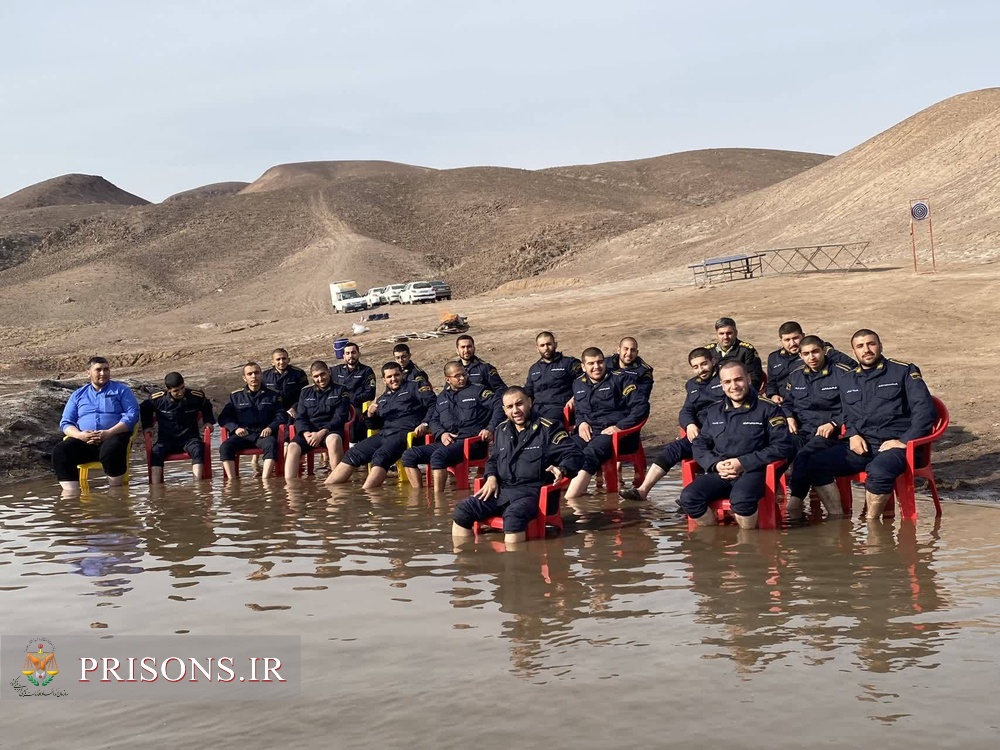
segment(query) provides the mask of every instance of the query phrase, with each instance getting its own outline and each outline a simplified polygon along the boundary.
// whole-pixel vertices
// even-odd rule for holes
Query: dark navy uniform
[[[590,474],[595,474],[603,463],[612,457],[613,444],[611,435],[599,434],[606,428],[615,426],[623,430],[639,425],[648,417],[650,406],[632,377],[608,370],[602,380],[595,383],[585,374],[576,379],[573,385],[576,420],[578,425],[588,423],[592,436],[589,442],[585,441],[577,434],[573,438],[584,453],[584,463],[583,470]],[[628,438],[622,448],[626,452],[634,449],[640,436],[636,434]]]
[[[704,346],[714,353],[717,364],[721,364],[723,360],[733,358],[743,363],[747,370],[755,390],[759,390],[764,380],[764,375],[762,363],[759,354],[752,344],[736,339],[733,345],[729,350],[723,351],[717,342],[710,342]]]
[[[426,383],[404,382],[397,391],[385,390],[376,400],[378,407],[375,416],[368,418],[369,427],[380,430],[377,434],[363,440],[349,449],[342,460],[350,466],[358,467],[367,463],[387,469],[398,460],[406,449],[407,434],[425,421],[428,411],[435,402],[434,390]]]
[[[433,389],[428,375],[411,360],[405,368],[402,368],[404,383],[409,382],[415,383],[419,386],[425,384],[429,386]]]
[[[464,459],[464,439],[478,435],[484,428],[494,432],[496,427],[504,418],[501,396],[483,385],[470,383],[460,390],[454,390],[449,386],[442,390],[428,413],[427,422],[436,441],[428,445],[415,446],[406,450],[402,457],[403,466],[413,468],[429,463],[432,469],[444,469],[461,463]],[[488,444],[481,442],[474,445],[472,458],[479,459],[486,455]],[[456,434],[455,440],[448,446],[441,444],[441,436],[446,433]]]
[[[566,356],[557,351],[550,362],[540,358],[530,369],[525,384],[525,390],[532,399],[534,411],[539,415],[558,423],[563,422],[563,409],[573,395],[573,381],[581,375],[582,367],[580,359]]]
[[[608,361],[607,369],[619,372],[632,378],[644,398],[649,401],[654,384],[653,367],[639,356],[631,365],[626,366],[621,363],[620,355],[616,353]]]
[[[281,395],[275,390],[265,385],[255,392],[250,391],[247,386],[231,393],[228,402],[220,414],[219,423],[229,431],[229,437],[220,445],[220,456],[223,461],[235,460],[236,451],[256,447],[261,449],[265,458],[273,460],[277,458],[277,431],[280,425],[285,424],[287,416]],[[245,438],[235,434],[235,430],[242,427],[249,432]],[[273,431],[269,436],[261,437],[259,432],[268,427]]]
[[[140,405],[140,417],[143,430],[150,429],[157,423],[157,439],[151,450],[150,462],[152,466],[163,467],[165,455],[186,451],[194,464],[204,463],[204,444],[200,431],[199,418],[206,424],[215,424],[216,420],[211,403],[202,391],[185,388],[183,398],[174,400],[167,391],[155,392]]]
[[[705,378],[693,377],[686,382],[686,397],[678,416],[678,423],[682,430],[686,430],[688,425],[693,424],[700,428],[702,424],[701,418],[706,409],[724,398],[720,380],[717,373]],[[665,473],[683,460],[693,458],[692,444],[686,435],[665,445],[654,461]]]
[[[852,368],[843,364],[832,364],[829,360],[821,370],[815,371],[804,365],[790,373],[783,391],[784,400],[782,406],[787,416],[795,419],[798,424],[798,432],[791,437],[799,448],[790,476],[790,495],[797,498],[804,498],[809,490],[809,460],[812,455],[836,445],[839,439],[843,418],[841,412],[841,382],[845,373],[849,373]],[[834,424],[834,431],[828,439],[816,434],[818,427],[830,423]]]
[[[502,395],[507,388],[507,386],[498,372],[492,365],[483,361],[477,357],[469,361],[460,360],[466,370],[468,381],[473,384],[482,385],[490,389],[495,393]]]
[[[347,389],[350,395],[350,400],[355,409],[356,414],[350,438],[352,442],[359,442],[364,439],[366,428],[363,406],[366,402],[374,400],[376,393],[376,377],[372,368],[359,363],[354,370],[350,370],[346,364],[337,365],[331,368],[331,380]]]
[[[517,533],[525,531],[532,520],[538,516],[539,490],[555,478],[546,470],[550,466],[557,466],[565,477],[573,477],[580,469],[583,462],[582,452],[563,428],[561,423],[539,417],[533,411],[522,431],[510,420],[502,422],[496,430],[493,449],[487,464],[485,477],[496,477],[499,487],[498,495],[485,501],[472,496],[457,504],[453,516],[455,523],[465,528],[472,528],[474,522],[497,516],[503,516],[504,533]],[[549,507],[546,514],[554,514],[558,509]]]
[[[302,389],[309,384],[309,379],[305,371],[299,368],[289,365],[284,372],[280,373],[273,367],[264,370],[262,374],[263,383],[279,393],[286,408],[297,405]]]
[[[765,388],[766,396],[771,397],[778,395],[784,398],[786,385],[789,377],[793,371],[803,366],[803,362],[798,353],[793,354],[782,348],[772,352],[768,356],[767,381]],[[823,349],[828,363],[832,365],[841,364],[854,368],[859,364],[847,355],[837,350],[828,342],[824,342]]]
[[[780,407],[758,396],[752,389],[743,403],[737,407],[727,398],[704,411],[702,430],[693,443],[694,458],[706,473],[699,476],[681,491],[680,504],[687,515],[696,518],[706,514],[710,502],[728,497],[733,513],[742,516],[749,516],[756,512],[759,500],[765,492],[765,473],[767,465],[775,460],[792,459],[796,450],[787,428],[787,420]],[[721,461],[737,457],[745,470],[734,480],[723,479],[717,472],[716,465]]]
[[[886,441],[894,439],[906,442],[930,434],[936,418],[936,411],[930,394],[917,365],[882,358],[871,368],[866,370],[860,366],[844,374],[840,384],[841,399],[847,439],[857,434],[864,438],[869,450],[861,456],[851,451],[847,440],[812,457],[809,462],[809,479],[811,484],[821,486],[832,483],[835,477],[853,474],[863,470],[867,473],[866,490],[876,496],[891,493],[896,479],[906,468],[905,449],[895,448],[880,452],[879,447]]]
[[[320,390],[316,385],[308,386],[302,390],[297,406],[294,424],[296,432],[294,440],[306,453],[313,448],[305,439],[304,433],[326,430],[331,434],[343,435],[344,427],[350,416],[350,395],[346,388],[338,384],[332,383],[326,390]]]

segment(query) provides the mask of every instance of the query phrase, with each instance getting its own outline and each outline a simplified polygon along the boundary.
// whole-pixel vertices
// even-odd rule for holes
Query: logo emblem
[[[38,687],[46,687],[59,672],[54,647],[51,643],[46,642],[46,644],[38,643],[36,652],[30,645],[26,650],[26,656],[22,668],[22,672],[32,684]],[[45,651],[45,644],[49,646],[50,651]]]

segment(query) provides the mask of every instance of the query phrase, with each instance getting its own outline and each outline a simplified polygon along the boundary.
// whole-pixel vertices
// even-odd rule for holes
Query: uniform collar
[[[864,368],[860,363],[855,370],[856,373],[881,374],[886,368],[886,359],[882,355],[872,368]]]
[[[752,409],[757,405],[758,397],[756,393],[751,389],[747,397],[739,407],[736,407],[728,397],[725,398],[725,402],[724,411],[728,412],[735,411],[733,412],[740,411],[744,412]]]
[[[830,371],[830,362],[828,358],[824,364],[823,368],[820,370],[813,370],[807,365],[803,365],[803,369],[805,373],[810,374],[814,374],[818,373],[824,376],[828,375]]]

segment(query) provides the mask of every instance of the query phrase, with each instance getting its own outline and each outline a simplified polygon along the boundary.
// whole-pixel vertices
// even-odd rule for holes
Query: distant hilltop
[[[149,201],[125,191],[100,176],[79,174],[67,174],[37,183],[17,191],[0,199],[0,215],[31,209],[59,206],[98,204],[106,204],[122,206],[136,206],[149,205]]]

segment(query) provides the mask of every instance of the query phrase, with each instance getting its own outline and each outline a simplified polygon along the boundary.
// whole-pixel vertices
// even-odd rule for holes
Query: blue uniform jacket
[[[119,423],[123,423],[131,430],[140,419],[138,401],[128,386],[121,382],[110,380],[99,390],[95,390],[90,383],[74,391],[65,405],[60,423],[60,430],[64,432],[67,426],[72,425],[83,431],[110,429]]]
[[[616,426],[622,430],[637,426],[649,416],[650,404],[631,377],[609,370],[601,381],[594,383],[585,373],[574,381],[574,398],[577,424],[585,423],[589,424],[594,434],[598,433],[611,426]]]
[[[200,438],[198,419],[199,415],[205,424],[214,424],[216,420],[211,402],[206,397],[203,391],[185,388],[183,397],[179,400],[174,400],[167,391],[161,391],[153,394],[140,405],[141,424],[143,429],[151,429],[155,421],[158,427],[158,436],[160,440],[168,440],[180,442]]]
[[[709,407],[705,413],[700,434],[693,442],[692,451],[694,458],[704,470],[713,471],[718,462],[737,457],[746,472],[760,470],[773,461],[792,458],[796,450],[787,427],[787,420],[779,406],[757,396],[752,390],[741,406],[736,408],[728,398]]]
[[[782,392],[784,411],[798,422],[800,432],[813,435],[819,426],[832,422],[838,429],[843,423],[843,417],[841,413],[841,382],[844,374],[851,372],[851,367],[843,364],[832,364],[828,360],[822,370],[814,371],[803,365],[790,373],[785,388]]]
[[[374,399],[376,392],[376,378],[373,369],[366,365],[359,363],[355,370],[349,370],[346,364],[337,365],[331,368],[331,380],[347,389],[350,395],[350,400],[360,415],[360,411],[363,404]]]
[[[241,427],[251,432],[258,432],[269,426],[275,433],[279,426],[285,423],[287,416],[281,395],[275,390],[265,385],[256,392],[252,392],[246,387],[232,392],[227,403],[220,414],[218,422],[231,433]]]
[[[447,387],[438,394],[436,402],[428,412],[427,421],[435,438],[439,439],[443,433],[454,433],[461,439],[478,435],[484,428],[495,432],[496,426],[505,419],[500,395],[495,393],[486,386],[471,383],[457,391]]]
[[[411,360],[403,371],[404,382],[410,382],[415,383],[419,386],[425,384],[433,388],[427,373],[417,366]]]
[[[609,359],[608,369],[630,377],[637,386],[640,392],[648,402],[654,384],[653,367],[639,356],[628,368],[621,364],[620,356],[616,353]]]
[[[316,385],[308,386],[302,390],[296,409],[295,428],[298,433],[326,430],[332,433],[340,433],[350,417],[350,395],[346,388],[336,383],[332,383],[326,390],[320,390]]]
[[[791,373],[805,365],[798,353],[792,354],[782,348],[772,352],[768,356],[767,383],[765,387],[765,394],[769,397],[777,395],[784,397],[787,383]],[[828,342],[824,342],[823,347],[829,365],[842,364],[848,367],[855,367],[859,364],[849,356],[837,350]]]
[[[872,451],[877,451],[880,444],[886,440],[897,439],[904,442],[928,435],[934,427],[936,412],[931,396],[917,365],[882,358],[873,368],[866,370],[859,366],[844,375],[841,385],[841,399],[848,437],[861,434]]]
[[[523,431],[518,431],[516,425],[510,420],[503,421],[497,428],[485,472],[486,477],[496,477],[500,486],[502,497],[504,488],[539,488],[552,482],[554,478],[546,469],[550,466],[557,466],[566,477],[574,477],[583,466],[583,453],[562,426],[532,414]]]
[[[695,377],[688,380],[686,386],[686,399],[679,412],[678,420],[681,428],[686,430],[689,424],[696,424],[700,429],[704,410],[713,404],[721,401],[724,397],[720,380],[717,373],[703,380]]]
[[[573,395],[573,382],[582,374],[582,365],[578,358],[565,356],[560,352],[556,352],[551,362],[540,359],[530,368],[525,384],[525,390],[537,406],[557,406],[561,409]]]
[[[763,381],[763,366],[759,355],[753,344],[736,339],[733,346],[723,353],[717,342],[711,342],[705,345],[715,356],[719,363],[726,359],[734,358],[743,363],[750,376],[754,389],[758,389]]]
[[[498,372],[492,365],[483,361],[477,357],[467,363],[462,361],[463,366],[465,367],[469,382],[475,384],[484,386],[496,393],[501,394],[506,390],[507,386]]]
[[[397,391],[385,390],[376,400],[378,407],[376,413],[367,420],[369,426],[382,432],[386,436],[413,431],[417,426],[426,421],[427,412],[435,402],[434,390],[425,382],[404,382]]]
[[[262,374],[263,383],[279,393],[286,408],[297,404],[302,389],[309,384],[309,379],[305,371],[299,368],[289,365],[284,373],[280,373],[273,367],[264,370]]]

